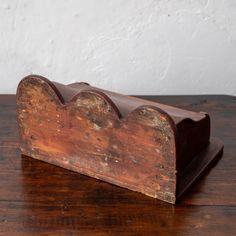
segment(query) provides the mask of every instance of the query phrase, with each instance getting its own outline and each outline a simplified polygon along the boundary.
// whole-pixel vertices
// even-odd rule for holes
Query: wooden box
[[[32,75],[23,79],[18,86],[17,97],[18,120],[20,133],[22,154],[83,174],[160,199],[174,204],[183,194],[213,162],[221,156],[223,148],[222,143],[218,140],[210,137],[210,119],[208,114],[202,112],[198,113],[185,110],[150,101],[123,95],[89,86],[85,83],[77,83],[65,85],[50,81],[40,76]]]

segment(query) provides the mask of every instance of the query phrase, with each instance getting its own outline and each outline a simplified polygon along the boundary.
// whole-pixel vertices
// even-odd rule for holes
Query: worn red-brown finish
[[[43,77],[32,75],[22,80],[18,87],[17,95],[18,119],[21,141],[21,152],[26,155],[93,177],[172,203],[174,203],[213,161],[221,155],[223,145],[217,140],[210,141],[210,120],[207,114],[187,111],[157,103],[122,95],[91,87],[84,83],[78,83],[67,86],[51,82]]]

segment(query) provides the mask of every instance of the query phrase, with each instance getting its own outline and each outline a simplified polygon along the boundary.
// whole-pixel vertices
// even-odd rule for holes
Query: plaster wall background
[[[21,78],[29,74],[40,74],[52,80],[64,83],[69,83],[77,81],[84,81],[96,86],[127,94],[225,94],[236,95],[236,0],[98,0],[39,0],[0,0],[0,93],[15,93],[17,85]]]

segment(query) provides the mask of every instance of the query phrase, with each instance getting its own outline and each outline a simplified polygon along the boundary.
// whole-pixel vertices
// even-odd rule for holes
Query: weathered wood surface
[[[236,229],[236,181],[235,177],[236,169],[236,98],[228,96],[150,96],[144,98],[172,105],[176,105],[183,108],[198,111],[205,111],[210,114],[212,122],[212,135],[221,138],[225,145],[223,157],[215,167],[193,187],[188,195],[178,205],[174,206],[128,190],[124,189],[30,158],[20,156],[15,107],[15,95],[0,95],[0,102],[0,198],[0,235],[235,235]]]
[[[171,118],[165,113],[155,107],[147,106],[141,106],[130,112],[127,116],[122,119],[119,116],[119,110],[111,100],[103,93],[96,91],[82,91],[74,96],[71,100],[66,103],[62,103],[60,91],[54,90],[54,84],[44,78],[36,77],[27,77],[19,84],[17,96],[18,112],[18,116],[21,138],[21,148],[22,154],[41,160],[99,179],[143,193],[147,195],[162,199],[171,202],[175,202],[176,182],[175,159],[175,127]],[[69,86],[64,86],[66,91]]]
[[[196,181],[205,168],[209,168],[213,161],[221,157],[222,151],[222,143],[212,138],[209,146],[210,126],[210,118],[205,112],[198,113],[111,92],[96,88],[83,83],[77,83],[70,85],[58,84],[38,75],[31,75],[24,78],[19,84],[17,91],[17,105],[21,144],[20,146],[22,154],[80,173],[163,200],[168,202],[173,203]]]

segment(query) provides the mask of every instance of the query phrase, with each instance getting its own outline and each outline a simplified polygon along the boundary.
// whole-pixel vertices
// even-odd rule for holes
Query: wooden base
[[[222,157],[223,151],[223,144],[219,139],[215,138],[211,138],[209,145],[198,155],[195,157],[183,171],[183,172],[178,174],[177,181],[177,201],[179,201],[191,186],[211,167]]]

